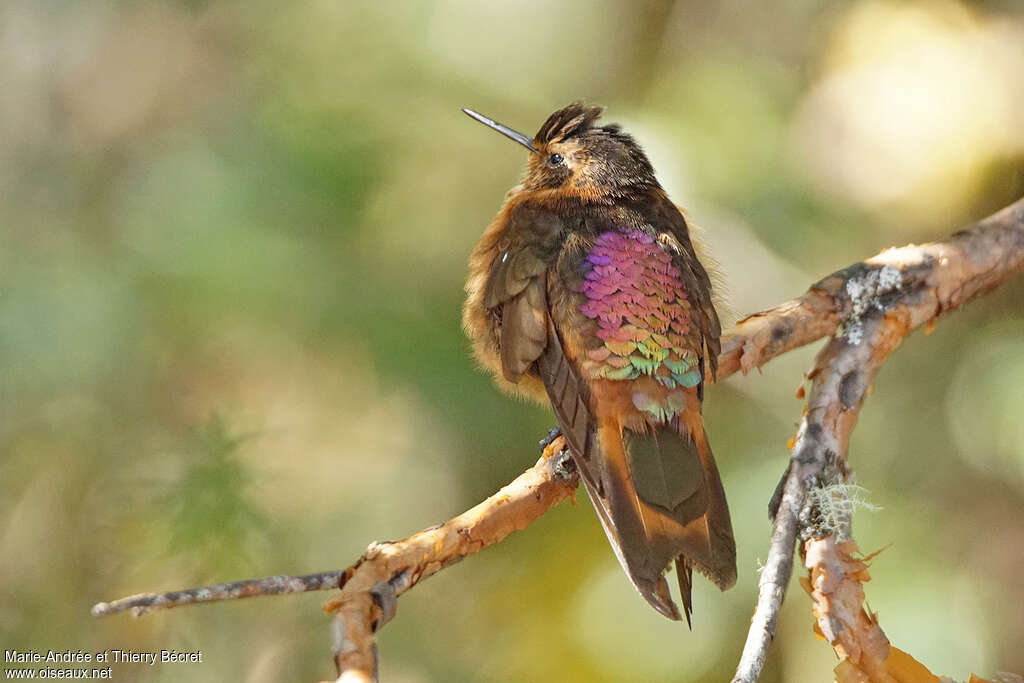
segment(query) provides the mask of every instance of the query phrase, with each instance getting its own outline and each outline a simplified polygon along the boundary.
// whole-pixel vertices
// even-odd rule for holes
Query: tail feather
[[[692,631],[692,624],[691,620],[692,610],[692,567],[683,555],[676,558],[675,563],[676,573],[684,612],[688,626]]]
[[[736,583],[735,546],[723,488],[702,428],[692,435],[684,424],[660,425],[646,432],[637,432],[623,427],[615,420],[601,420],[596,433],[594,457],[587,466],[595,476],[593,484],[584,478],[607,535],[623,567],[638,590],[657,611],[672,619],[681,619],[678,608],[672,601],[663,574],[668,565],[675,560],[685,616],[689,624],[692,607],[690,592],[692,571],[695,567],[723,590]]]

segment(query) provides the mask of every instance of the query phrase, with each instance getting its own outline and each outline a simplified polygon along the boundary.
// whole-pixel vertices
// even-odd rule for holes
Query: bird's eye
[[[563,163],[564,160],[562,156],[556,153],[555,153],[548,156],[548,161],[549,165],[553,166],[557,166]]]

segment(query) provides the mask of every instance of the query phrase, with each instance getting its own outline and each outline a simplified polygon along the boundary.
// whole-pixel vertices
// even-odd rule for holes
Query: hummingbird
[[[504,390],[550,404],[612,549],[633,585],[655,610],[674,621],[682,619],[664,576],[674,561],[687,624],[692,614],[692,575],[694,568],[724,591],[736,581],[735,545],[725,493],[703,426],[702,406],[705,377],[714,378],[720,346],[721,324],[713,303],[711,279],[697,255],[686,218],[661,187],[645,151],[618,125],[596,125],[603,108],[575,102],[550,114],[532,139],[473,110],[463,112],[528,149],[528,167],[471,253],[462,322],[477,358]]]

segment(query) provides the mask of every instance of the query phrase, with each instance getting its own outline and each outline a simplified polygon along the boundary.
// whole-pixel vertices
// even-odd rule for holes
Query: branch
[[[775,357],[833,334],[841,322],[854,315],[862,297],[848,290],[848,284],[860,275],[888,265],[900,271],[905,289],[922,288],[931,291],[917,301],[906,300],[912,311],[912,329],[941,315],[972,297],[995,287],[1022,269],[1024,261],[1024,202],[1024,198],[968,229],[955,233],[948,241],[888,249],[871,258],[835,272],[812,285],[803,296],[742,319],[723,336],[718,372],[719,380],[741,370],[745,373],[764,364]]]
[[[512,532],[523,529],[549,509],[573,494],[579,483],[578,475],[566,449],[564,438],[558,437],[548,444],[538,463],[482,503],[441,525],[426,529],[402,541],[371,544],[362,557],[347,570],[340,594],[324,604],[325,612],[334,613],[334,653],[340,681],[376,680],[376,650],[374,632],[394,616],[399,596],[436,572],[503,539]]]
[[[943,242],[892,249],[822,279],[803,297],[777,309],[783,315],[758,314],[741,321],[738,327],[751,326],[759,343],[730,344],[729,350],[741,352],[735,364],[742,368],[794,347],[826,326],[821,320],[843,321],[842,330],[835,324],[831,341],[818,355],[808,376],[813,382],[808,404],[796,437],[778,503],[773,500],[774,529],[768,559],[759,583],[759,599],[733,683],[753,683],[761,673],[792,569],[793,546],[800,526],[808,534],[828,535],[836,530],[815,530],[807,504],[808,491],[816,485],[846,481],[848,441],[867,392],[885,359],[913,329],[929,323],[975,296],[989,290],[1024,269],[1024,199]],[[860,614],[826,614],[818,621],[823,633],[838,621],[857,622]],[[791,322],[805,320],[812,310],[820,315],[814,324],[795,325],[804,332],[788,334]],[[880,628],[862,633],[884,638]]]
[[[907,333],[997,285],[1024,268],[1024,204],[1022,200],[947,241],[888,250],[818,281],[801,297],[743,319],[723,337],[717,379],[756,368],[783,353],[827,336],[833,337],[815,361],[808,407],[793,447],[789,469],[772,504],[777,513],[767,564],[762,574],[758,604],[736,681],[756,681],[775,630],[778,611],[792,570],[793,548],[799,529],[808,530],[808,492],[815,482],[844,479],[847,444],[861,404],[882,362]],[[324,606],[334,614],[335,658],[341,681],[376,680],[375,631],[393,617],[399,596],[426,577],[528,525],[574,492],[579,481],[560,439],[548,445],[540,461],[483,503],[439,526],[428,528],[402,541],[371,544],[360,560],[344,571],[297,577],[275,577],[162,594],[145,594],[94,606],[96,617],[130,609],[138,614],[185,604],[340,587],[342,592]]]
[[[547,444],[540,460],[512,482],[475,508],[443,524],[428,528],[401,542],[422,550],[430,541],[438,539],[438,533],[454,524],[475,518],[490,520],[489,525],[498,525],[497,531],[477,521],[476,527],[485,530],[473,541],[481,541],[482,545],[460,555],[444,556],[441,567],[432,567],[401,592],[437,570],[487,546],[500,541],[512,531],[521,529],[552,507],[572,494],[579,482],[573,464],[563,451],[565,447],[564,440],[559,438]],[[101,617],[127,611],[138,617],[150,612],[188,605],[253,597],[338,589],[345,587],[362,563],[385,547],[396,543],[373,543],[356,563],[344,571],[331,571],[299,576],[281,575],[159,593],[144,593],[95,604],[91,609],[92,616]],[[466,550],[464,546],[445,545],[444,551]],[[494,513],[502,505],[502,514]],[[461,528],[460,533],[467,534],[467,528]]]
[[[869,580],[867,560],[854,557],[858,552],[857,544],[851,540],[839,542],[834,534],[820,538],[809,539],[804,545],[805,563],[810,575],[805,586],[812,599],[817,632],[830,643],[840,660],[835,672],[840,682],[863,680],[897,683],[895,667],[897,660],[888,662],[894,650],[876,619],[864,608],[865,596],[862,583]],[[918,677],[913,680],[931,680]]]

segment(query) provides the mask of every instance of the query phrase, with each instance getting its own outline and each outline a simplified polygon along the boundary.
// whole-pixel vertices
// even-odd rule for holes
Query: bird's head
[[[600,126],[594,125],[602,112],[601,108],[576,102],[551,113],[532,140],[525,135],[471,110],[463,109],[468,115],[521,144],[530,151],[529,162],[522,185],[523,190],[555,190],[587,199],[615,198],[645,191],[658,186],[653,169],[646,155],[637,143],[616,124]]]

